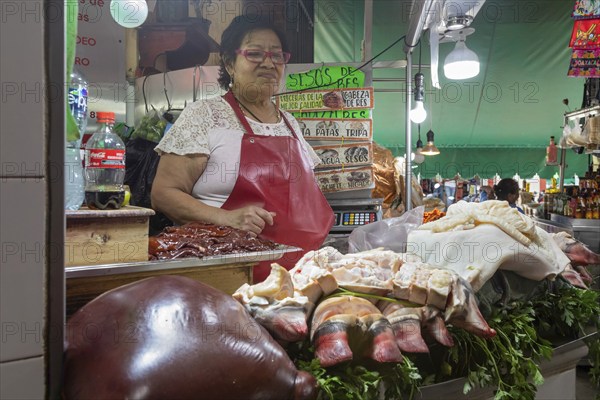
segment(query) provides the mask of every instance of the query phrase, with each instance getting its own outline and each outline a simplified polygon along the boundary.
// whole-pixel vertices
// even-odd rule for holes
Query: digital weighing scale
[[[335,233],[351,232],[355,228],[374,222],[382,220],[382,203],[383,199],[379,198],[375,199],[367,198],[369,199],[362,198],[360,199],[328,199],[330,205],[334,212],[335,220],[330,232]]]

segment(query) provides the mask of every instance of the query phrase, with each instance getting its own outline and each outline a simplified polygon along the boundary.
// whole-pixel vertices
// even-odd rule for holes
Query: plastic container
[[[79,209],[84,200],[85,181],[81,154],[80,149],[80,140],[74,140],[76,141],[66,142],[64,171],[65,181],[65,210],[75,210]],[[70,110],[77,124],[81,139],[87,126],[87,113],[88,85],[84,77],[75,68],[71,74],[68,93],[68,102]]]
[[[65,163],[64,167],[65,183],[65,210],[78,210],[81,206],[84,200],[85,181],[84,174],[80,152],[80,148],[78,140],[71,142],[67,142],[65,150]]]
[[[123,186],[125,174],[125,146],[122,140],[113,130],[115,117],[113,112],[97,112],[97,121],[101,126],[99,130],[93,134],[86,144],[85,171],[86,180],[85,193],[85,202],[88,207],[94,209],[118,209],[124,203],[125,191]]]
[[[80,137],[81,139],[85,133],[87,125],[87,115],[88,93],[88,83],[79,71],[74,68],[71,74],[68,95],[68,101],[71,112],[74,117],[79,129]]]

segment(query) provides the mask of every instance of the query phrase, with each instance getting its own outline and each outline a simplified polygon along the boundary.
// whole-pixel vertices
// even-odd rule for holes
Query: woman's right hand
[[[256,235],[260,234],[266,225],[273,226],[275,214],[257,206],[246,206],[241,208],[229,211],[226,215],[226,221],[223,221],[222,225],[227,225],[235,228],[248,231]]]

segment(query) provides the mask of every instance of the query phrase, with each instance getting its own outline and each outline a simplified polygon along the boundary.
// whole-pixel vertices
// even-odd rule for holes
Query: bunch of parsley
[[[522,400],[534,399],[537,388],[544,380],[539,368],[539,362],[552,356],[552,339],[573,340],[592,330],[600,330],[600,293],[592,290],[582,290],[559,282],[544,282],[547,287],[536,297],[527,301],[515,301],[501,308],[495,308],[486,321],[498,333],[493,339],[484,339],[452,326],[448,327],[456,343],[452,348],[433,347],[430,357],[405,354],[404,361],[395,365],[385,365],[357,360],[350,363],[324,369],[314,357],[314,350],[307,341],[289,351],[298,368],[313,373],[321,388],[319,399],[332,399],[363,400],[378,399],[382,391],[387,399],[413,399],[420,386],[456,378],[467,378],[462,391],[466,394],[476,387],[495,387],[495,400],[517,399]],[[597,386],[600,382],[600,339],[597,335],[587,342],[592,366],[590,373],[592,380]],[[437,370],[431,371],[432,365]]]
[[[294,349],[287,349],[299,369],[311,373],[316,379],[321,389],[319,399],[338,400],[377,400],[381,398],[380,393],[384,393],[386,399],[413,399],[422,381],[421,377],[417,368],[409,358],[405,357],[402,362],[395,364],[381,364],[366,360],[359,360],[345,364],[327,368],[322,367],[319,362],[314,356],[314,350],[306,340]]]

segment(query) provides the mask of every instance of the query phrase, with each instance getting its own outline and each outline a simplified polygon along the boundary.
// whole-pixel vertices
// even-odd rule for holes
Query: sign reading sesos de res
[[[372,119],[334,119],[312,118],[300,118],[298,121],[304,138],[308,140],[327,140],[370,141],[372,137]]]
[[[279,106],[284,109],[290,111],[307,111],[330,110],[363,109],[373,109],[373,87],[368,88],[345,89],[325,90],[314,90],[303,92],[283,94],[278,96]]]
[[[365,73],[351,66],[323,66],[312,70],[296,73],[291,73],[286,76],[286,88],[288,91],[338,88],[359,88],[364,87]]]

